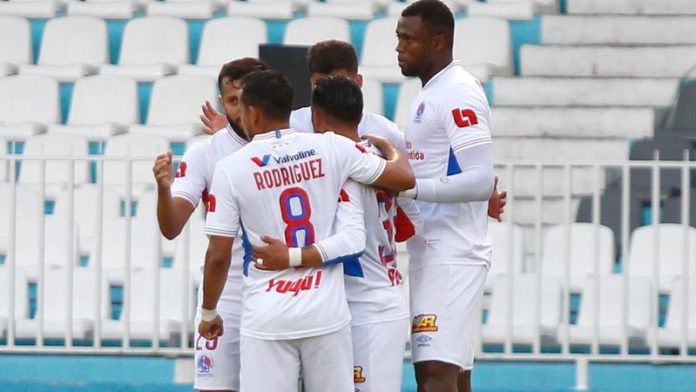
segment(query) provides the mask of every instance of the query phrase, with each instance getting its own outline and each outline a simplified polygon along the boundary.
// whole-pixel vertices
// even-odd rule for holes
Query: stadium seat
[[[670,302],[665,321],[664,328],[659,329],[659,347],[680,347],[682,340],[683,326],[682,324],[688,313],[687,326],[687,334],[688,332],[687,344],[690,348],[696,346],[696,275],[692,275],[689,281],[688,302],[688,310],[687,308],[684,295],[686,294],[686,276],[680,277],[673,290],[670,296]]]
[[[198,208],[192,215],[188,224],[188,239],[184,237],[184,230],[178,239],[177,237],[176,246],[176,252],[174,262],[174,268],[180,269],[184,269],[186,254],[185,250],[188,245],[188,269],[196,275],[200,275],[205,259],[208,243],[208,238],[204,233],[205,219],[201,216],[197,214]]]
[[[121,207],[121,200],[118,194],[105,186],[102,191],[102,201],[99,197],[99,185],[95,184],[84,184],[74,190],[74,195],[73,214],[80,228],[80,253],[84,255],[91,251],[90,247],[94,242],[97,232],[99,215],[101,211],[103,221],[114,219],[120,217]],[[69,190],[64,190],[56,196],[54,214],[67,216],[69,213],[71,200]]]
[[[696,4],[687,0],[663,0],[659,1],[649,0],[615,0],[611,1],[595,0],[569,0],[567,3],[567,12],[573,14],[615,14],[646,15],[696,15]]]
[[[623,276],[614,274],[596,277],[587,280],[583,290],[582,300],[576,325],[570,325],[570,344],[585,345],[590,345],[593,339],[595,318],[595,303],[594,280],[599,278],[599,292],[598,329],[599,333],[598,338],[599,345],[618,346],[622,343],[623,327]],[[651,312],[652,302],[652,287],[650,279],[638,276],[630,276],[628,308],[628,329],[629,347],[645,347],[647,343],[650,324],[655,317]]]
[[[64,266],[70,263],[76,265],[79,258],[78,251],[79,230],[76,224],[71,227],[70,219],[66,216],[48,215],[46,216],[21,216],[16,220],[14,252],[17,269],[22,270],[30,282],[36,282],[42,260],[45,268],[58,266]],[[9,229],[8,225],[0,225],[0,253],[7,255],[6,258],[10,258]],[[44,230],[41,232],[42,218]],[[73,238],[70,242],[71,233]]]
[[[46,125],[60,122],[59,84],[56,80],[45,76],[33,75],[18,75],[4,78],[0,78],[0,117],[3,122],[0,126],[0,135],[10,140],[22,141],[31,136],[45,131]]]
[[[152,165],[157,155],[169,150],[169,144],[166,139],[155,135],[137,134],[126,134],[112,137],[107,141],[104,153],[105,158],[103,182],[122,196],[126,195],[129,178],[132,183],[132,195],[135,199],[145,191],[154,188],[155,182],[152,172]],[[128,161],[132,161],[131,172],[128,173]]]
[[[9,267],[5,265],[0,265],[0,339],[7,339],[7,337],[10,319],[18,320],[27,318],[29,309],[28,302],[28,287],[26,278],[20,270],[15,270],[14,276],[10,275]],[[10,312],[10,305],[13,297],[14,299],[14,311],[12,315]],[[10,288],[13,281],[14,283],[14,296],[11,295]]]
[[[637,275],[658,279],[658,277],[654,277],[654,263],[657,262],[659,266],[659,287],[661,292],[670,292],[675,285],[677,277],[684,275],[683,267],[684,235],[684,227],[679,224],[658,224],[659,246],[659,259],[654,261],[654,252],[655,240],[654,225],[640,227],[634,230],[631,236],[629,253],[630,261],[630,274]],[[686,274],[696,274],[696,228],[688,227],[689,262],[690,271]]]
[[[146,4],[146,13],[150,16],[167,16],[187,19],[190,20],[204,20],[211,19],[216,8],[212,1],[198,0],[191,1],[189,0],[180,1],[174,0],[168,0],[166,1],[152,1]]]
[[[182,64],[178,70],[179,74],[195,73],[217,78],[222,65],[232,60],[244,57],[259,58],[259,45],[268,42],[267,26],[261,19],[249,17],[229,17],[210,20],[204,25],[196,65]]]
[[[69,1],[67,7],[67,14],[71,16],[90,16],[113,20],[126,20],[132,18],[138,6],[137,2],[128,0],[88,0],[84,1]]]
[[[370,0],[356,0],[354,1],[317,2],[310,3],[307,10],[307,15],[310,17],[331,17],[342,18],[350,20],[357,20],[368,21],[374,19],[375,9],[375,5]]]
[[[421,89],[422,85],[420,79],[414,78],[403,82],[400,87],[396,105],[394,121],[404,130],[409,121],[411,106],[416,98]]]
[[[202,75],[176,75],[157,80],[153,85],[147,121],[145,125],[135,124],[130,126],[130,132],[136,134],[150,134],[164,137],[171,141],[184,142],[193,136],[200,133],[202,126],[199,119],[201,106],[205,101],[216,102],[218,90],[216,80]]]
[[[397,39],[395,34],[398,18],[396,17],[386,17],[388,18],[375,19],[367,23],[364,38],[360,63],[360,71],[365,76],[384,83],[397,83],[405,80],[398,65],[396,49]]]
[[[52,77],[62,82],[73,82],[86,75],[97,73],[98,66],[109,62],[107,22],[97,18],[88,16],[71,16],[52,19],[47,22],[43,34],[37,64],[33,65],[20,65],[19,74],[38,74]]]
[[[289,22],[286,28],[283,44],[288,45],[303,45],[310,46],[322,41],[332,39],[343,41],[350,42],[350,26],[346,20],[338,17],[320,16],[312,16],[305,18],[295,19]]]
[[[263,0],[253,1],[241,1],[233,0],[229,2],[227,10],[229,16],[237,16],[250,17],[275,20],[289,20],[293,18],[294,13],[298,6],[290,1],[267,1]]]
[[[28,20],[20,17],[0,15],[0,77],[2,77],[13,74],[17,72],[18,65],[25,64],[30,64],[32,61],[32,45],[30,25]]]
[[[106,319],[103,323],[102,335],[104,339],[124,339],[125,331],[126,315],[129,311],[130,318],[129,322],[130,338],[134,340],[150,340],[155,336],[171,345],[176,345],[181,337],[182,324],[187,323],[189,332],[192,328],[191,317],[195,310],[195,288],[191,280],[185,284],[186,271],[171,269],[142,269],[133,271],[131,283],[131,295],[130,308],[125,304],[119,320]],[[159,273],[159,308],[155,307],[155,282],[157,273]],[[159,314],[159,331],[155,330],[155,318]]]
[[[59,2],[49,1],[27,1],[16,0],[12,1],[0,1],[0,15],[16,16],[34,19],[50,19],[55,17],[56,13],[62,6]]]
[[[612,273],[614,261],[614,236],[610,228],[603,226],[597,226],[598,248],[595,253],[595,226],[590,223],[571,223],[569,234],[570,249],[569,253],[570,259],[567,263],[570,268],[570,277],[571,291],[578,292],[582,289],[586,279],[598,274],[607,275]],[[543,238],[543,247],[542,266],[544,274],[557,277],[561,281],[565,280],[566,262],[566,225],[556,225],[545,230]],[[595,272],[595,254],[598,255],[597,269]]]
[[[73,179],[73,186],[89,182],[89,164],[86,159],[88,155],[88,143],[85,137],[78,135],[66,135],[46,134],[33,136],[27,139],[22,157],[22,164],[19,179],[20,183],[37,187],[43,182],[46,188],[46,192],[49,199],[54,199],[58,192],[70,184],[71,170]],[[42,161],[45,161],[44,172],[42,177]]]
[[[536,332],[536,322],[537,306],[540,306],[537,313],[541,315],[539,334],[542,344],[557,344],[560,324],[562,320],[562,287],[559,280],[549,276],[541,276],[542,284],[539,288],[537,276],[531,274],[513,275],[512,295],[510,295],[507,277],[502,276],[495,281],[487,323],[483,326],[482,335],[483,342],[489,344],[504,344],[507,333],[507,322],[511,319],[512,329],[512,343],[530,345],[534,343]],[[538,290],[542,290],[539,298],[540,303],[535,305]],[[512,303],[508,302],[512,298]]]
[[[96,75],[80,79],[75,83],[66,125],[56,124],[48,126],[48,134],[75,134],[84,136],[90,141],[104,141],[112,136],[126,131],[128,125],[138,123],[140,115],[139,111],[137,83],[131,78],[115,75]]]
[[[97,305],[96,296],[97,285],[101,284],[101,317],[105,317],[109,310],[109,288],[107,280],[96,278],[96,271],[91,269],[75,267],[72,272],[72,279],[68,269],[64,267],[50,267],[45,270],[43,286],[39,286],[39,295],[43,299],[37,301],[36,315],[43,311],[43,337],[50,339],[64,339],[68,331],[68,320],[72,319],[71,323],[72,339],[81,340],[92,339]],[[32,319],[21,319],[16,322],[17,338],[28,339],[35,338],[39,331],[39,322],[36,317]],[[71,316],[68,318],[68,309],[70,297],[73,302],[70,306]]]
[[[128,224],[126,217],[104,218],[102,238],[102,268],[110,273],[110,282],[122,284],[129,262],[127,258],[126,244],[129,237],[127,232]],[[159,241],[160,235],[156,220],[148,219],[140,219],[133,217],[130,221],[130,265],[133,270],[161,267],[161,255]],[[89,266],[93,267],[97,263],[95,251],[97,243],[92,243],[92,250],[90,257]]]
[[[147,225],[152,223],[155,227],[155,231],[159,232],[159,228],[157,225],[157,210],[158,194],[156,190],[146,192],[139,197],[137,203],[136,212],[137,222],[143,222]],[[176,240],[168,240],[160,235],[162,252],[162,257],[175,257]]]
[[[22,217],[37,217],[44,214],[44,203],[39,193],[35,188],[19,184],[16,184],[15,209],[10,203],[11,197],[13,190],[12,184],[6,183],[0,183],[0,200],[3,200],[3,205],[0,205],[0,220],[5,226],[9,226],[9,217],[14,213],[19,220]]]
[[[123,33],[121,49],[118,65],[105,64],[100,67],[100,74],[118,74],[132,77],[139,81],[153,81],[163,76],[174,73],[178,65],[189,63],[189,37],[187,24],[184,20],[172,17],[158,16],[148,16],[148,17],[132,19],[127,23]]]
[[[8,149],[9,149],[7,140],[3,137],[0,136],[0,186],[4,182],[10,178],[9,173],[11,163],[8,156]]]
[[[504,223],[489,221],[488,226],[488,234],[491,242],[492,248],[491,267],[486,278],[485,292],[490,292],[492,291],[496,281],[508,273],[512,273],[516,276],[523,272],[524,253],[523,232],[521,227],[508,223]],[[512,259],[512,271],[509,270],[510,259]]]
[[[534,5],[533,1],[521,0],[515,1],[492,1],[483,3],[481,2],[473,2],[468,6],[467,11],[468,16],[473,17],[494,17],[509,20],[532,20],[534,17]]]
[[[363,100],[364,110],[370,112],[382,115],[384,114],[383,89],[381,83],[375,80],[368,78],[363,78],[362,93],[363,91]]]
[[[455,24],[455,30],[453,56],[463,64],[465,68],[481,81],[486,82],[491,75],[512,75],[513,68],[512,63],[512,52],[510,27],[507,21],[503,19],[490,17],[470,17],[462,19],[456,19]]]

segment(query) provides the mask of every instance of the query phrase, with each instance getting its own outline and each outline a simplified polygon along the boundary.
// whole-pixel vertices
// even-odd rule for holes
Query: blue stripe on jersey
[[[323,264],[333,264],[342,263],[345,275],[359,277],[364,277],[364,273],[359,260],[364,253],[362,250],[361,252],[354,254],[340,257],[327,261]]]
[[[447,176],[459,174],[462,172],[455,155],[451,147],[450,146],[449,153],[449,157],[447,169]]]
[[[249,266],[252,260],[252,247],[248,238],[247,234],[245,230],[242,222],[240,221],[241,228],[242,234],[242,244],[244,252],[243,261],[243,272],[244,276],[248,276],[248,272]]]

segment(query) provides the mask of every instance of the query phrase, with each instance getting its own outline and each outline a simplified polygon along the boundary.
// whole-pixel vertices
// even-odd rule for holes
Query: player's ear
[[[222,95],[218,95],[218,100],[221,108],[224,108],[224,104]]]
[[[433,43],[432,47],[437,51],[442,51],[440,50],[448,49],[447,40],[447,39],[444,33],[438,33],[434,35],[433,39]]]
[[[357,73],[354,77],[353,79],[356,84],[362,89],[363,85],[363,77],[361,74]]]

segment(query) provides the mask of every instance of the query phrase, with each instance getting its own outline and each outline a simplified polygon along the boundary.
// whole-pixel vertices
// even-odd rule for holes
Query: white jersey
[[[371,134],[377,135],[383,137],[388,140],[401,152],[406,153],[406,148],[404,139],[404,135],[399,129],[397,125],[383,116],[369,112],[363,112],[361,120],[358,126],[358,132],[360,136]],[[299,131],[306,132],[314,132],[313,125],[311,119],[311,107],[303,107],[292,112],[290,119],[290,127]]]
[[[193,144],[185,153],[179,165],[172,187],[172,196],[183,198],[190,202],[195,208],[201,199],[207,205],[215,167],[219,161],[243,147],[248,142],[236,134],[229,125],[227,128],[219,131],[207,141]],[[226,284],[221,297],[218,310],[231,319],[238,328],[241,310],[242,262],[243,251],[240,243],[235,243],[232,250],[232,258]],[[202,272],[204,259],[191,262],[200,262]]]
[[[256,135],[251,143],[234,154],[218,163],[213,182],[211,198],[215,199],[215,208],[208,212],[205,232],[209,235],[236,237],[243,225],[241,238],[246,250],[264,244],[259,238],[263,235],[285,239],[287,246],[300,247],[315,243],[331,236],[341,188],[348,178],[364,183],[373,183],[386,168],[386,162],[348,139],[331,133],[320,135],[301,133],[288,129]],[[256,268],[248,251],[244,260],[243,316],[240,333],[251,338],[276,340],[305,338],[334,332],[349,324],[350,316],[346,302],[342,267],[338,265],[325,265],[321,268],[292,268],[280,271],[266,271]]]
[[[405,131],[410,164],[417,178],[441,178],[462,172],[453,154],[471,147],[491,143],[490,120],[490,109],[485,95],[479,81],[461,67],[457,62],[453,62],[433,77],[421,90],[411,106],[410,119]],[[408,250],[411,257],[410,268],[419,268],[426,264],[463,264],[490,265],[490,242],[487,235],[487,202],[453,203],[418,202],[418,206],[424,223],[423,231],[408,242]]]

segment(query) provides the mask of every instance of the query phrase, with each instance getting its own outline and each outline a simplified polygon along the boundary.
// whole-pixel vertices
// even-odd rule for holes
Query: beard
[[[248,138],[243,127],[236,121],[228,117],[227,118],[230,125],[230,126],[235,133],[242,138],[246,140],[248,140]]]

